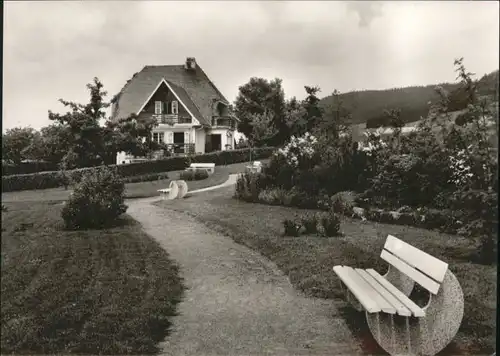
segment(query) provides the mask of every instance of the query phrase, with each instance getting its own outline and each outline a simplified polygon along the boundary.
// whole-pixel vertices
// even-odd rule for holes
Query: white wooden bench
[[[262,170],[262,163],[259,161],[255,161],[250,165],[246,166],[247,171],[252,172],[256,172],[260,173]]]
[[[371,269],[362,269],[339,265],[332,268],[340,279],[348,301],[358,310],[365,312],[368,325],[376,341],[391,355],[435,355],[450,343],[457,333],[463,317],[464,307],[463,292],[457,279],[448,268],[448,264],[389,234],[380,257],[389,264],[389,270],[384,276]],[[416,305],[409,297],[416,283],[429,292],[429,300],[425,306]]]
[[[170,188],[159,189],[158,192],[160,192],[160,197],[164,200],[170,200],[174,199],[179,198],[179,199],[184,198],[188,191],[188,187],[186,182],[183,180],[178,180],[174,181],[171,181],[169,187]]]
[[[191,163],[189,169],[194,169],[194,170],[198,169],[202,169],[207,170],[207,171],[209,174],[213,174],[215,170],[215,163]]]

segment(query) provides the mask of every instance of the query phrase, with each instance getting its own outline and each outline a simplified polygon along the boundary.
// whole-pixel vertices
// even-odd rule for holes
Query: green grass
[[[2,193],[2,202],[8,202],[48,201],[63,201],[68,199],[71,189],[66,190],[63,188],[55,188],[51,189],[35,190],[10,192]],[[171,179],[178,180],[180,171],[167,172],[169,179],[134,183],[127,183],[125,193],[126,198],[141,198],[159,196],[158,190],[169,187]],[[229,174],[239,173],[245,171],[245,166],[249,164],[248,162],[215,167],[215,172],[206,179],[198,181],[186,181],[189,191],[200,189],[223,183],[228,179]],[[268,160],[262,160],[263,163]]]
[[[3,204],[9,209],[2,214],[1,265],[2,270],[1,287],[1,353],[47,354],[51,353],[134,354],[154,354],[158,351],[156,345],[167,335],[171,317],[175,314],[175,308],[181,297],[183,289],[177,267],[170,261],[167,253],[153,240],[142,231],[140,225],[125,215],[115,227],[103,230],[75,231],[62,231],[61,202],[19,202]]]
[[[375,343],[369,333],[363,316],[353,312],[343,301],[344,297],[340,289],[338,280],[332,270],[333,266],[338,264],[354,266],[362,268],[374,268],[380,272],[385,272],[386,267],[379,258],[386,236],[392,234],[433,255],[449,263],[451,271],[456,275],[461,284],[465,299],[465,315],[459,332],[452,343],[440,355],[449,355],[492,354],[495,343],[496,288],[496,266],[487,266],[471,263],[469,258],[477,250],[477,245],[466,239],[460,237],[412,227],[383,224],[346,219],[340,224],[344,237],[322,238],[314,236],[288,237],[283,236],[283,220],[307,212],[293,208],[247,203],[233,199],[234,187],[229,187],[176,202],[166,201],[158,202],[157,205],[189,214],[238,242],[256,250],[276,263],[281,270],[288,275],[292,284],[298,289],[311,296],[334,299],[339,306],[340,314],[347,322],[366,354],[386,354]]]

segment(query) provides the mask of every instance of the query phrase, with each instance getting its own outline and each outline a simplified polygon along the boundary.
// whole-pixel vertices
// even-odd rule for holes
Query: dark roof
[[[139,72],[125,85],[117,96],[117,106],[116,110],[113,114],[113,118],[123,118],[137,112],[148,99],[160,82],[165,79],[182,101],[203,126],[210,126],[214,101],[219,100],[229,105],[229,102],[215,86],[197,63],[196,68],[192,70],[186,70],[183,65],[146,66]]]
[[[167,80],[168,83],[172,89],[177,95],[182,103],[184,103],[187,108],[195,117],[202,125],[207,125],[206,121],[204,117],[201,113],[198,108],[193,102],[190,97],[184,89]],[[209,120],[208,125],[210,124],[211,120]]]

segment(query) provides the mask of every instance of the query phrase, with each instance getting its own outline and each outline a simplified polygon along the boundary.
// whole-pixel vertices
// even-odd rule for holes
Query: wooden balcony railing
[[[167,144],[167,147],[168,151],[175,155],[178,154],[187,154],[194,153],[195,151],[195,143],[177,144],[173,143],[175,144]]]
[[[190,116],[180,116],[177,114],[154,114],[153,116],[159,124],[167,124],[171,125],[178,124],[191,124],[192,120]]]
[[[213,116],[212,119],[212,126],[217,127],[228,127],[232,129],[236,128],[235,127],[235,120],[230,117],[226,116]]]

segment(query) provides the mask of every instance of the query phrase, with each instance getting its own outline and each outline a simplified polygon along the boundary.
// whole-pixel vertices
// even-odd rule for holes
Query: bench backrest
[[[380,257],[397,269],[409,277],[433,294],[437,294],[440,286],[444,279],[445,274],[448,268],[448,264],[389,234]]]

